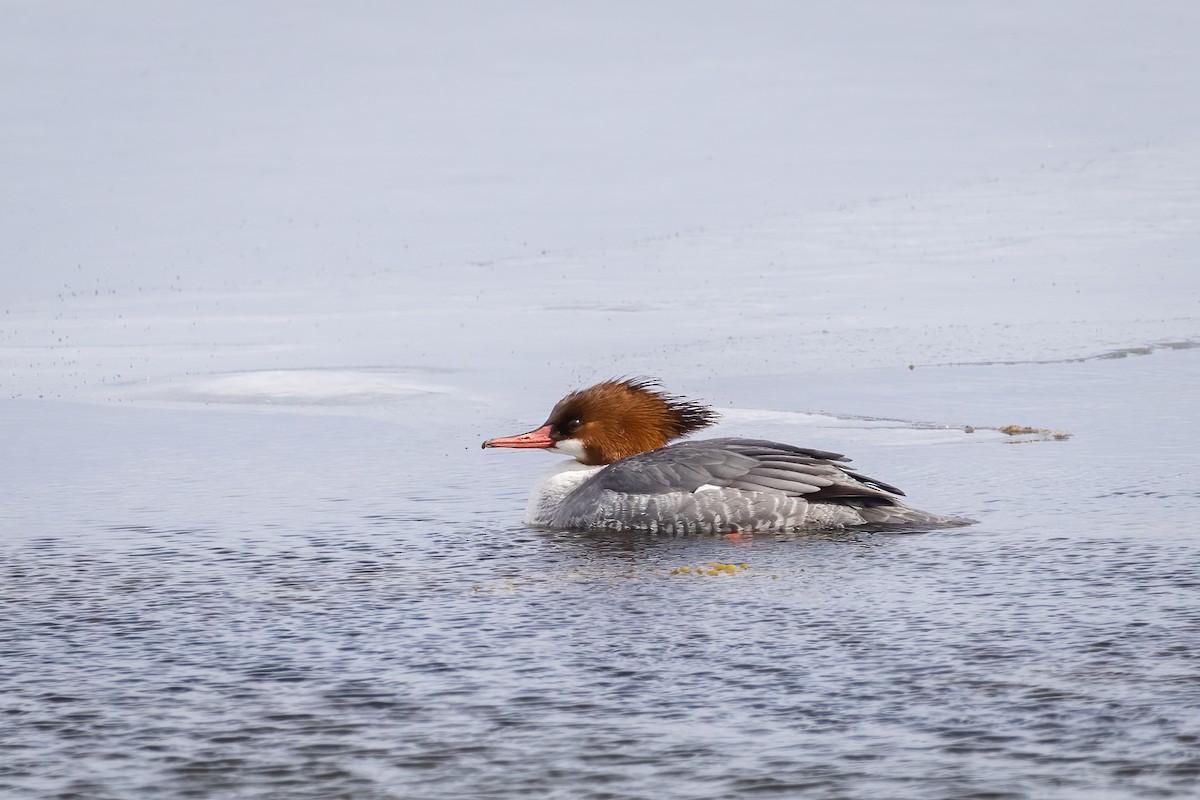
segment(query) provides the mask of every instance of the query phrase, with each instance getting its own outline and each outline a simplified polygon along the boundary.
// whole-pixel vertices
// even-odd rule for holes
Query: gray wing
[[[897,488],[851,471],[846,456],[761,440],[728,438],[680,443],[613,462],[568,495],[559,506],[551,526],[556,528],[594,530],[599,529],[680,532],[718,532],[742,530],[778,530],[894,522],[927,523],[942,519],[904,507],[896,497],[903,493]]]
[[[811,502],[851,502],[857,505],[891,505],[904,493],[898,488],[855,472],[848,465],[850,459],[840,454],[760,440],[732,438],[684,442],[639,454],[610,464],[589,482],[597,489],[632,494],[660,494],[693,491],[708,486],[799,497]]]

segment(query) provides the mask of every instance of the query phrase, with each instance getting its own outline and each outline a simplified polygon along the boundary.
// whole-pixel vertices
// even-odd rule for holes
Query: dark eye
[[[579,428],[583,423],[579,418],[573,418],[568,420],[565,426],[567,431],[573,431]]]

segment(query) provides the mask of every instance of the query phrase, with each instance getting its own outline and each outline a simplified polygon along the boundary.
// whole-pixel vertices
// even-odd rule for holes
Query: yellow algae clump
[[[1070,438],[1071,434],[1065,432],[1042,428],[1037,428],[1028,426],[1012,425],[1006,425],[996,429],[1002,433],[1011,436],[1015,436],[1035,434],[1045,436],[1057,440],[1064,440]]]
[[[671,575],[684,574],[713,577],[727,574],[732,575],[749,568],[749,563],[744,563],[739,565],[731,563],[710,562],[707,566],[694,566],[685,565],[671,570]]]

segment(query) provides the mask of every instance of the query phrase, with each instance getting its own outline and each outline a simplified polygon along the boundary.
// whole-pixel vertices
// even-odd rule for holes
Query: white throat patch
[[[551,452],[560,453],[581,460],[586,457],[583,442],[579,439],[565,439],[559,441],[553,446],[547,449]]]

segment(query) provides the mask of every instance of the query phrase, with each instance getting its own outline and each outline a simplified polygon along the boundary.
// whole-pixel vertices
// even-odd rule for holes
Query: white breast
[[[572,459],[558,463],[542,477],[531,493],[524,517],[524,523],[528,525],[546,527],[550,526],[556,511],[567,495],[603,468],[602,466],[587,466]]]

